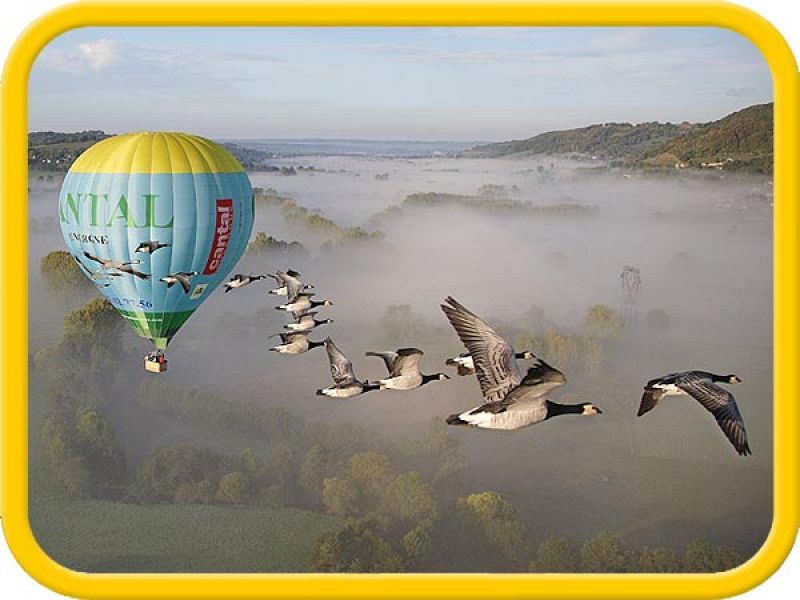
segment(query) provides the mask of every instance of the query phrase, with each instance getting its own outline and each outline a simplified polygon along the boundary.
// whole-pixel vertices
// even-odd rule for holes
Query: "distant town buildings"
[[[728,157],[721,161],[713,162],[701,163],[701,168],[713,168],[719,170],[723,170],[724,166],[733,162],[733,158]]]

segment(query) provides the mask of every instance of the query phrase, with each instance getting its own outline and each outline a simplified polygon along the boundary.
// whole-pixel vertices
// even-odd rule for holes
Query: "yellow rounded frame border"
[[[83,598],[370,598],[379,597],[474,598],[577,597],[630,598],[723,597],[741,593],[765,580],[780,566],[794,543],[798,525],[798,393],[794,379],[798,371],[798,158],[798,73],[793,54],[777,30],[759,15],[735,5],[719,3],[547,2],[465,2],[440,0],[432,2],[206,2],[128,2],[124,3],[80,2],[54,10],[30,26],[17,41],[6,64],[2,88],[2,174],[3,221],[0,235],[1,311],[4,327],[0,366],[2,370],[3,480],[1,512],[4,534],[14,556],[31,576],[54,591]],[[771,531],[760,550],[742,566],[726,573],[657,575],[425,574],[345,575],[321,574],[90,574],[72,571],[52,560],[37,544],[28,522],[27,463],[27,201],[9,201],[27,197],[27,84],[31,66],[42,48],[58,35],[73,28],[95,26],[246,26],[700,26],[728,28],[748,38],[762,53],[772,73],[775,105],[774,234],[774,513]]]

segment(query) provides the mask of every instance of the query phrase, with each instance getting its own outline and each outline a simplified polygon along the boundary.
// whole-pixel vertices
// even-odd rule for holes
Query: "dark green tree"
[[[103,298],[94,298],[81,307],[67,314],[64,321],[64,334],[63,343],[69,346],[69,350],[76,350],[85,352],[96,346],[98,351],[115,352],[119,346],[120,335],[125,325],[124,320],[109,301]]]
[[[247,481],[243,473],[238,471],[225,474],[220,480],[216,496],[216,500],[221,503],[238,505],[246,503],[247,498]]]
[[[301,243],[296,241],[288,242],[276,238],[263,232],[258,232],[249,244],[247,248],[247,254],[252,255],[257,255],[270,252],[276,252],[292,256],[296,258],[304,257],[308,255],[308,251]]]
[[[584,321],[586,328],[592,333],[601,337],[613,337],[617,336],[622,332],[623,326],[622,321],[617,312],[605,305],[599,304],[588,308]]]
[[[686,549],[684,560],[684,565],[687,572],[709,573],[726,571],[735,568],[744,562],[745,557],[734,548],[727,546],[714,546],[706,540],[701,538],[696,538],[690,542]]]
[[[317,543],[312,562],[312,571],[339,573],[385,573],[404,571],[403,559],[383,536],[380,529],[374,521],[362,519],[348,519],[340,529],[322,535]]]
[[[298,485],[304,497],[305,504],[311,508],[316,509],[322,508],[322,496],[325,478],[331,474],[333,459],[329,450],[320,444],[314,444],[306,453],[300,468],[298,479]]]
[[[287,441],[273,447],[263,458],[261,470],[261,490],[258,495],[261,503],[272,508],[281,508],[297,504],[298,492],[298,487],[297,483],[298,477],[297,453],[291,443]]]
[[[183,482],[176,487],[174,495],[174,501],[179,504],[210,504],[214,502],[215,498],[215,491],[213,482],[207,479],[201,481]]]
[[[714,548],[707,540],[700,538],[696,538],[689,543],[686,549],[684,560],[686,571],[698,573],[715,571]]]
[[[420,569],[430,561],[430,555],[434,548],[434,523],[426,520],[410,530],[403,536],[401,540],[405,558],[405,563],[410,567]]]
[[[437,501],[432,489],[417,472],[408,472],[397,477],[387,485],[382,495],[379,505],[379,513],[389,518],[395,531],[407,531],[423,521],[433,521],[437,518],[438,508]]]
[[[460,440],[453,432],[453,428],[446,425],[441,418],[432,418],[429,422],[425,444],[421,447],[427,451],[430,458],[426,457],[422,460],[423,464],[431,466],[425,471],[431,479],[435,487],[442,492],[447,489],[453,492],[460,491],[469,480],[468,476],[469,464],[463,453]]]
[[[67,251],[57,250],[47,254],[40,260],[40,273],[45,284],[52,290],[60,293],[91,290],[92,284],[83,273],[71,254]]]
[[[579,572],[581,568],[581,560],[580,553],[576,545],[570,540],[564,537],[555,536],[547,539],[540,544],[536,550],[535,559],[531,566],[531,571],[545,573],[570,573]]]
[[[360,514],[359,497],[358,489],[350,480],[337,477],[324,479],[323,484],[322,501],[328,513],[338,516],[351,516]]]
[[[180,488],[182,497],[186,490],[182,488],[183,484],[198,484],[208,479],[215,488],[218,484],[221,458],[208,450],[185,446],[155,449],[146,457],[137,470],[132,494],[137,501],[148,503],[169,503],[176,500],[176,494]]]
[[[735,568],[743,564],[746,560],[745,555],[735,548],[726,545],[716,546],[714,554],[716,566],[716,572],[724,572]]]
[[[79,456],[73,456],[61,463],[57,474],[57,478],[61,485],[66,496],[74,498],[86,497],[90,494],[91,488],[91,473],[85,459]]]
[[[389,457],[383,454],[372,451],[355,453],[350,459],[350,478],[359,488],[363,497],[374,505],[391,477],[391,463]]]
[[[639,557],[626,545],[618,534],[607,531],[603,531],[583,544],[581,554],[583,571],[591,573],[618,573],[635,572],[640,565]]]
[[[116,444],[112,427],[106,418],[95,408],[84,407],[79,410],[76,416],[77,442],[81,455],[85,458],[92,475],[93,487],[97,488],[104,485],[110,485],[120,483],[126,476],[126,463],[124,454]]]
[[[646,573],[671,573],[684,571],[683,561],[675,552],[665,547],[645,547],[641,549],[640,558],[640,564],[639,571]]]
[[[484,567],[502,570],[523,570],[527,565],[531,555],[525,524],[521,521],[512,503],[500,494],[488,491],[470,495],[457,501],[457,507],[464,527],[472,529],[477,537],[475,541],[486,548]]]

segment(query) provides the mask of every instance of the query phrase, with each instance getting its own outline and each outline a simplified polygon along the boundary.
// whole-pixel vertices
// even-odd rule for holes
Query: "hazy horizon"
[[[462,139],[406,137],[352,137],[298,136],[271,136],[249,137],[230,136],[224,135],[214,136],[215,140],[223,143],[234,142],[256,143],[267,142],[287,142],[291,143],[308,142],[372,142],[384,144],[393,143],[422,143],[432,145],[437,144],[460,144],[466,147],[508,141],[515,139],[525,139],[539,135],[548,131],[540,131],[530,135],[520,136],[516,138],[490,139]],[[654,122],[678,124],[685,122],[693,122],[688,120],[676,121],[664,121],[642,120],[640,121],[603,121],[603,123],[629,123],[633,125],[639,125]],[[709,122],[718,120],[730,114],[758,104],[765,104],[770,102],[755,102],[757,103],[744,105],[720,116],[702,122]],[[114,135],[129,133],[134,130],[108,131],[91,127],[87,127],[82,129],[69,131],[86,131],[97,130]],[[45,131],[68,131],[64,129],[38,129],[29,127],[28,133],[33,133]],[[596,124],[595,122],[562,129],[564,130],[579,129]]]

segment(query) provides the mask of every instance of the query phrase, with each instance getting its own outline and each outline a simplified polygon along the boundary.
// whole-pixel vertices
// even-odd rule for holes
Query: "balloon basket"
[[[161,362],[145,358],[144,361],[144,369],[149,372],[160,373],[167,371],[167,360],[165,359]]]

